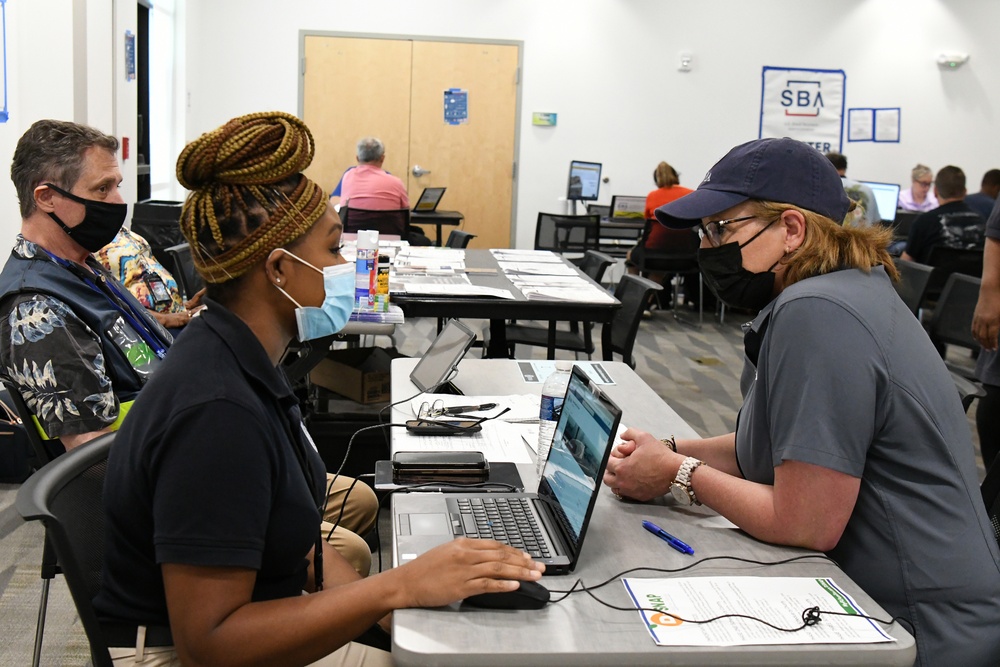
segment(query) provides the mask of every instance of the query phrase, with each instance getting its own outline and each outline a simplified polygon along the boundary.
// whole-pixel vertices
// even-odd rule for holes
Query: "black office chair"
[[[477,235],[460,230],[452,230],[450,233],[445,245],[446,247],[457,248],[464,248],[468,247],[470,243]]]
[[[663,285],[671,284],[671,302],[674,318],[679,321],[683,321],[678,312],[683,303],[680,297],[679,277],[690,276],[697,279],[698,286],[699,324],[703,323],[703,308],[705,292],[697,257],[700,241],[698,235],[692,230],[665,230],[669,236],[669,248],[664,250],[650,250],[645,248],[645,244],[654,226],[660,224],[654,219],[648,219],[639,242],[642,252],[638,253],[639,257],[635,263],[641,275],[646,276],[651,273],[666,273]],[[684,298],[692,298],[687,293]]]
[[[621,354],[624,362],[634,369],[635,365],[632,353],[643,311],[650,295],[663,289],[661,285],[639,276],[624,275],[616,288],[615,297],[622,303],[621,307],[615,314],[611,322],[605,323],[603,327],[610,327],[611,348],[601,348],[604,361],[613,361],[613,353]],[[556,330],[555,348],[577,352],[586,352],[586,338],[578,332]],[[539,332],[525,335],[525,340],[515,341],[519,343],[548,347],[548,331],[541,328]],[[540,332],[542,339],[537,339]],[[512,342],[508,336],[508,343]]]
[[[183,243],[166,248],[165,251],[171,259],[173,266],[172,273],[180,291],[182,299],[186,301],[194,296],[204,285],[204,281],[195,268],[189,243]]]
[[[949,277],[936,304],[929,326],[929,337],[944,357],[947,345],[954,345],[972,350],[979,350],[980,346],[971,333],[973,315],[978,298],[981,280],[973,277],[953,272]],[[967,378],[974,379],[969,369],[947,364],[951,370]]]
[[[46,543],[51,543],[60,564],[79,616],[90,643],[92,664],[96,667],[112,667],[112,661],[92,603],[94,597],[100,589],[104,556],[105,514],[103,504],[103,486],[108,456],[115,434],[110,432],[82,445],[46,465],[23,484],[16,497],[16,509],[24,520],[40,520],[44,524]]]
[[[895,258],[894,262],[900,275],[899,281],[894,283],[894,288],[911,312],[918,316],[926,290],[935,268],[927,265]]]
[[[4,377],[2,381],[8,393],[16,413],[24,426],[30,444],[34,453],[34,469],[39,470],[65,452],[65,448],[58,438],[45,440],[36,426],[33,415],[23,399],[18,387],[10,378]],[[42,562],[40,568],[40,576],[42,580],[42,586],[36,623],[36,632],[32,666],[37,667],[40,663],[41,648],[47,611],[47,605],[51,582],[57,574],[61,574],[56,555],[47,536],[43,544]]]
[[[925,306],[937,302],[950,275],[957,273],[981,279],[983,267],[983,250],[951,248],[939,245],[933,247],[930,252],[927,263],[935,269],[925,290],[924,298]]]
[[[519,324],[512,322],[506,326],[506,338],[510,356],[514,357],[514,344],[548,347],[548,331],[556,328],[556,321],[550,321],[547,326]],[[574,351],[585,352],[589,359],[595,350],[592,338],[593,323],[589,322],[571,322],[569,331],[556,330],[557,342],[556,347],[560,349],[574,349],[578,340],[582,340],[582,348]],[[606,270],[615,262],[614,258],[593,250],[587,250],[580,264],[580,270],[598,284],[602,282]],[[571,347],[560,347],[559,342],[560,334],[570,334],[561,338]]]
[[[538,250],[548,250],[562,254],[566,253],[581,254],[591,249],[597,250],[600,238],[600,215],[565,215],[546,213],[539,213],[536,225],[534,248]],[[573,262],[578,264],[581,260]]]
[[[373,210],[342,206],[339,212],[340,217],[345,233],[356,233],[361,230],[376,230],[381,234],[397,236],[404,240],[408,239],[410,228],[410,213],[409,209]]]
[[[1000,459],[994,461],[987,472],[985,477],[981,485],[981,492],[985,506],[993,528],[995,538],[1000,545]]]
[[[977,381],[968,378],[959,373],[954,370],[950,370],[950,374],[958,392],[964,411],[968,411],[975,399],[986,397],[986,391],[982,384]]]

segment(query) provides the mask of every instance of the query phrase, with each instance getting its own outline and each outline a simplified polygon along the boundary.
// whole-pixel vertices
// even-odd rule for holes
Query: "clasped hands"
[[[621,437],[623,441],[613,448],[609,458],[603,481],[617,497],[642,501],[647,501],[667,493],[685,456],[674,452],[651,434],[631,428],[623,432]]]

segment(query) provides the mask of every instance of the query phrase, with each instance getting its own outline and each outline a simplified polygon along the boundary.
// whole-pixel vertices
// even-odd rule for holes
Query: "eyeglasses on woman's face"
[[[724,232],[726,232],[726,226],[751,220],[758,217],[752,215],[737,218],[715,221],[710,221],[706,223],[699,223],[698,235],[701,240],[708,238],[711,245],[717,247],[721,245]]]

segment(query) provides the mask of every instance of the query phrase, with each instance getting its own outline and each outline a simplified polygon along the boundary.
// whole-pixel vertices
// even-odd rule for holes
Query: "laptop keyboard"
[[[534,558],[547,558],[551,556],[549,549],[531,511],[530,500],[526,498],[480,498],[461,498],[457,501],[462,528],[466,537],[496,540],[527,552]]]

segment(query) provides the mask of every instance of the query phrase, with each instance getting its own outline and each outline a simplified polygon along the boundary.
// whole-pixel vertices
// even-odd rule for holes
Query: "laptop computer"
[[[621,411],[578,365],[574,367],[537,493],[397,493],[393,499],[394,565],[403,564],[436,546],[458,537],[498,539],[530,553],[534,559],[546,564],[546,574],[564,574],[575,569],[601,485],[601,481],[620,421]],[[519,537],[516,524],[522,524]]]
[[[645,212],[646,196],[628,196],[614,195],[611,201],[609,218],[612,220],[645,220]]]
[[[878,212],[880,217],[883,222],[888,223],[894,220],[896,215],[900,186],[896,184],[885,183],[866,181],[858,181],[870,188],[875,196]]]
[[[412,210],[415,213],[428,213],[435,212],[446,190],[446,187],[430,187],[424,189],[417,201]]]
[[[452,318],[448,322],[410,373],[410,379],[417,388],[424,392],[435,392],[457,394],[462,394],[450,381],[457,366],[473,343],[476,337],[475,333],[459,321]]]

